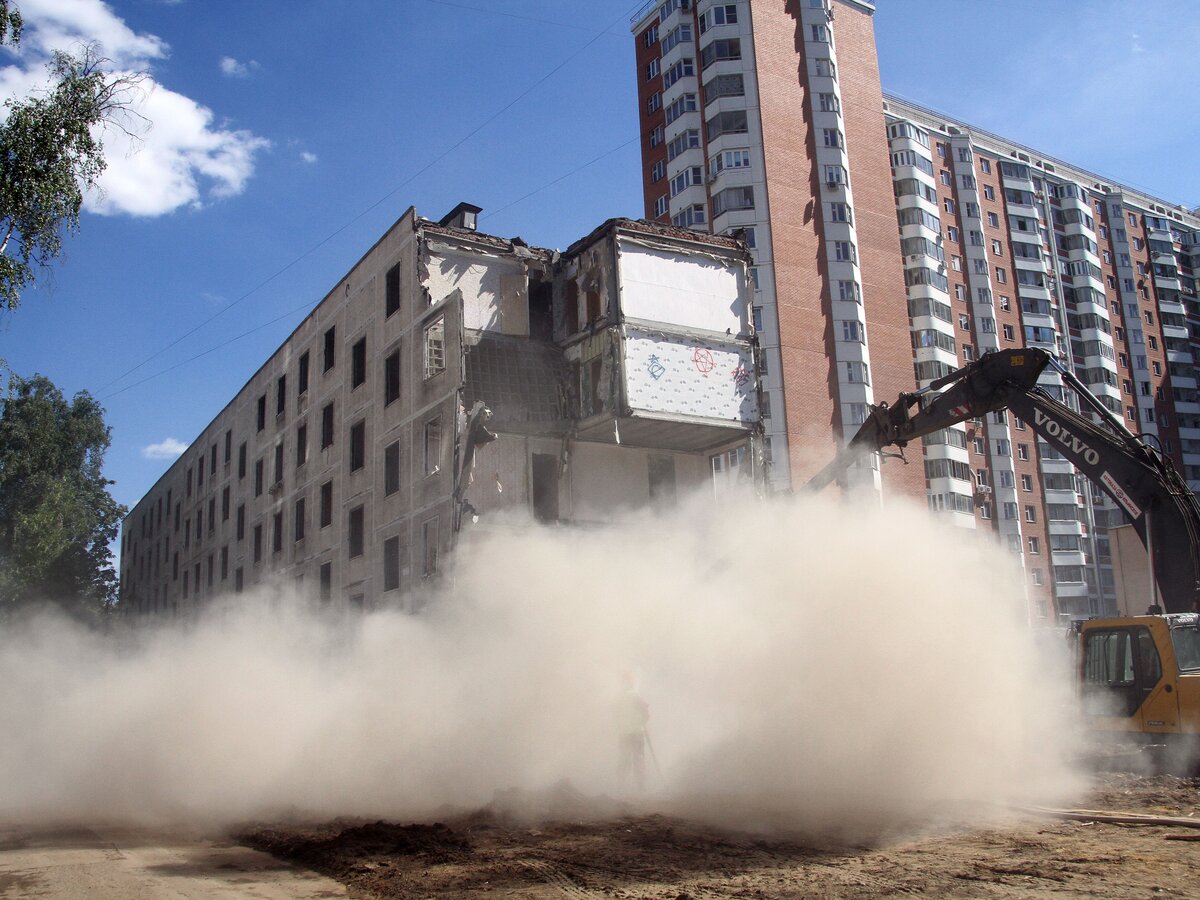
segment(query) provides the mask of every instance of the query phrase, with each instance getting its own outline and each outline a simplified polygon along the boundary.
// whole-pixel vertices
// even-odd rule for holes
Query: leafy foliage
[[[101,467],[111,437],[100,405],[87,391],[78,393],[69,404],[55,385],[40,374],[28,380],[10,374],[7,396],[0,403],[0,619],[25,605],[50,601],[81,614],[99,614],[113,607],[118,581],[107,549],[126,510],[111,498]]]
[[[87,45],[77,55],[55,52],[49,65],[53,86],[43,95],[5,101],[7,116],[0,129],[0,308],[16,309],[23,289],[33,282],[36,268],[48,264],[61,250],[63,232],[77,230],[85,190],[94,188],[106,165],[97,126],[112,124],[121,127],[118,114],[129,111],[130,92],[142,80],[140,75],[115,76],[106,72],[95,45]],[[0,43],[19,41],[21,24],[20,13],[0,0]]]

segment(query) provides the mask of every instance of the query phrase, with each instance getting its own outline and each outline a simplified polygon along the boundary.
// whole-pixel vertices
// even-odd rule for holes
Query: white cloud
[[[239,194],[254,171],[257,155],[269,147],[270,142],[247,131],[216,122],[213,112],[195,100],[157,83],[152,75],[145,78],[129,102],[133,112],[121,124],[137,136],[132,137],[120,128],[110,126],[101,130],[108,167],[99,180],[99,190],[85,196],[85,207],[94,213],[158,216],[186,206],[203,206],[207,201]],[[0,69],[0,98],[23,96],[45,82],[45,64],[52,49],[71,49],[89,41],[99,41],[102,55],[112,60],[114,72],[149,71],[152,61],[166,57],[170,47],[156,35],[135,33],[101,0],[22,0],[21,9],[26,26],[16,64]]]
[[[318,158],[316,154],[308,151],[304,151],[299,155],[302,161],[308,164],[314,164],[317,162]]]
[[[189,445],[172,437],[168,437],[159,443],[149,445],[143,448],[142,454],[145,458],[154,460],[167,459],[174,459],[178,457],[187,449]]]
[[[226,56],[220,60],[219,65],[221,72],[228,77],[246,78],[252,72],[260,68],[259,63],[254,60],[243,63],[231,57]]]

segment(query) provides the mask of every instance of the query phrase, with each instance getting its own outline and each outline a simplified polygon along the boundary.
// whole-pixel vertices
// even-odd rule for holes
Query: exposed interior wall
[[[520,261],[464,247],[429,241],[428,248],[426,287],[434,304],[457,290],[462,293],[464,324],[467,328],[496,331],[513,335],[529,335],[528,306],[528,279],[524,266]]]
[[[677,327],[692,328],[737,335],[748,333],[746,296],[743,266],[730,258],[675,251],[648,246],[628,239],[618,241],[621,308],[626,317],[669,323]]]
[[[568,472],[572,520],[582,523],[608,520],[617,512],[645,506],[650,503],[650,457],[670,457],[674,462],[677,494],[681,496],[708,483],[709,465],[706,455],[662,452],[600,443],[579,442],[571,445]]]

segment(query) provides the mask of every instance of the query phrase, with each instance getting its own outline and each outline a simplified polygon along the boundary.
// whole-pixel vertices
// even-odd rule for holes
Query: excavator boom
[[[1200,505],[1170,461],[1125,429],[1123,424],[1090,394],[1086,387],[1049,354],[1035,347],[996,351],[936,381],[921,391],[901,394],[895,405],[871,406],[867,420],[837,457],[806,485],[806,491],[822,490],[858,458],[891,446],[903,447],[910,441],[987,413],[1009,409],[1114,500],[1129,518],[1142,541],[1153,549],[1153,567],[1165,608],[1171,613],[1196,611],[1200,593]],[[1047,365],[1056,368],[1104,424],[1098,425],[1036,386],[1038,378]]]

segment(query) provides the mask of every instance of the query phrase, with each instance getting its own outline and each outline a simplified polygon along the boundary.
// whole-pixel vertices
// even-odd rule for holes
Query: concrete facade
[[[561,254],[475,231],[477,208],[464,204],[438,223],[407,212],[356,264],[130,512],[121,531],[121,605],[132,612],[186,613],[217,593],[238,592],[263,581],[283,579],[324,600],[359,606],[385,602],[408,603],[409,590],[438,575],[464,532],[538,522],[571,524],[603,521],[622,509],[668,501],[684,491],[725,487],[731,475],[751,484],[762,477],[756,346],[750,319],[745,248],[738,241],[627,220],[611,220]]]

